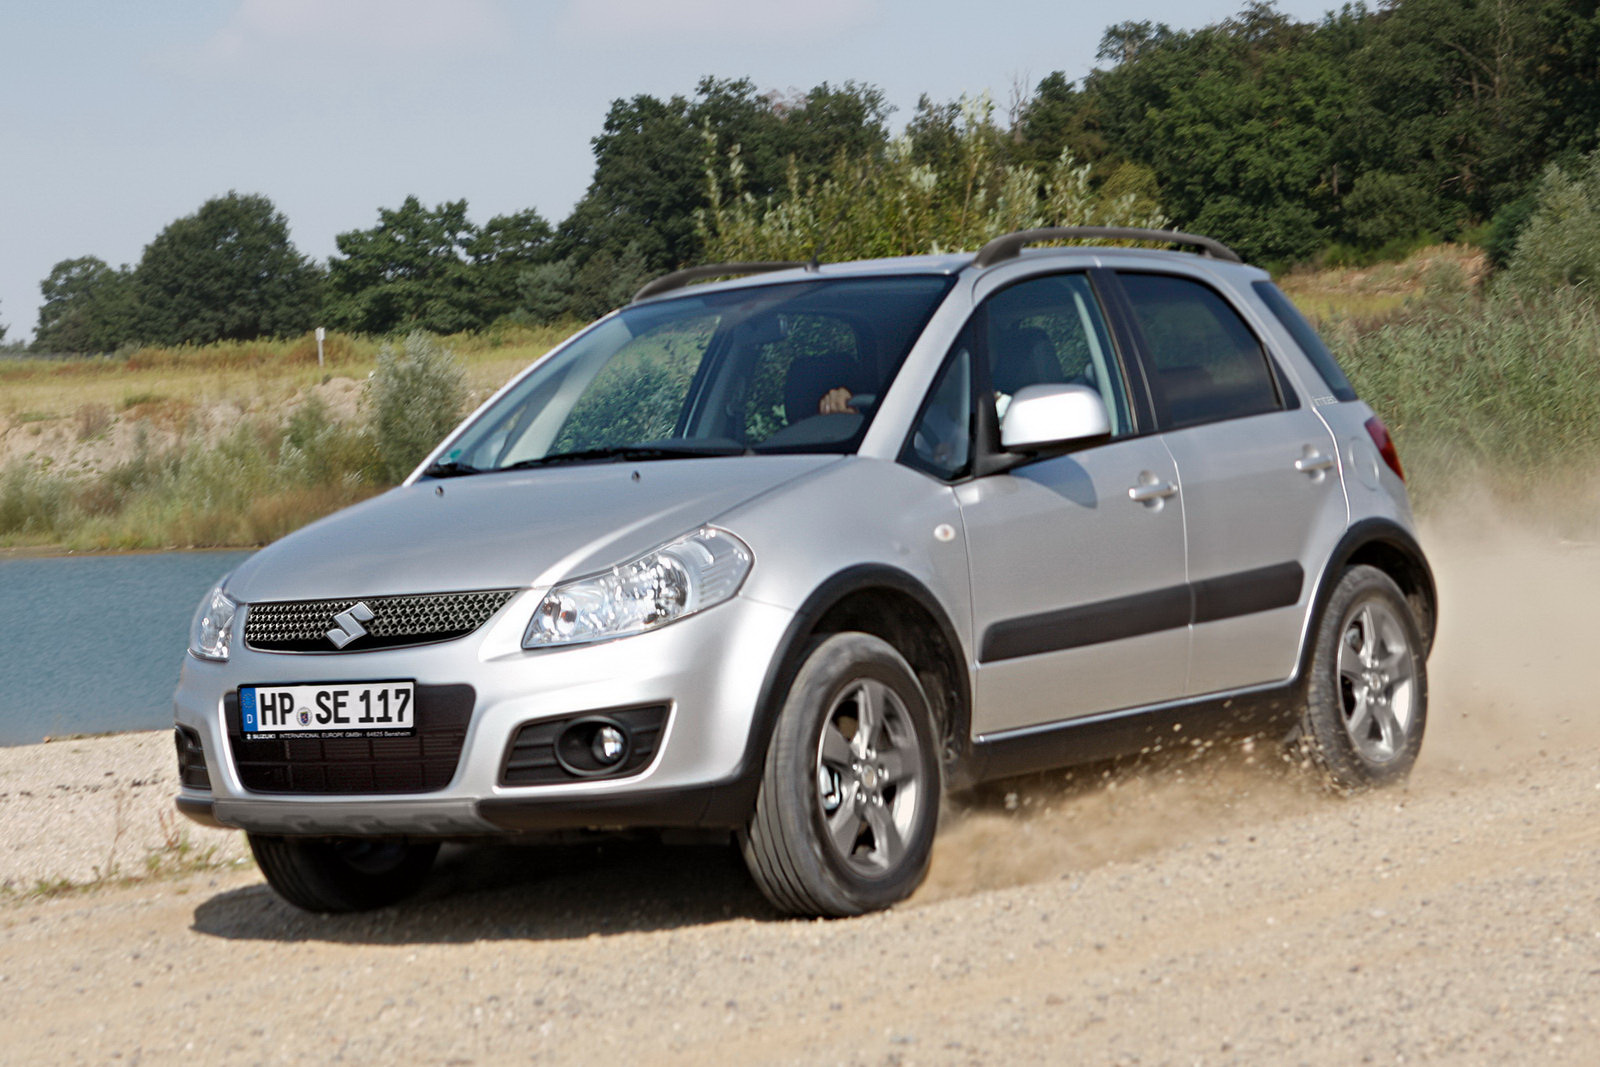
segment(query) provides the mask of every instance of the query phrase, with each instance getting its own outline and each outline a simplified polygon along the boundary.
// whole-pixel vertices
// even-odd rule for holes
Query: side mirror
[[[1086,386],[1069,384],[1037,384],[1020,388],[1010,402],[1001,423],[1001,447],[1008,452],[1034,452],[1053,449],[1062,449],[1109,437],[1111,433],[1109,413],[1099,392]]]

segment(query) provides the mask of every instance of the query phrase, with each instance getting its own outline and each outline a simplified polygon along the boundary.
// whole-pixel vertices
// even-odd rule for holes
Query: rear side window
[[[1279,410],[1281,402],[1261,344],[1238,314],[1218,293],[1198,282],[1174,275],[1118,273],[1143,337],[1154,400],[1165,427],[1176,428]]]
[[[1271,281],[1258,281],[1252,284],[1254,290],[1273,314],[1290,334],[1326,383],[1332,396],[1340,402],[1355,401],[1357,395],[1335,358],[1312,326],[1283,292]]]

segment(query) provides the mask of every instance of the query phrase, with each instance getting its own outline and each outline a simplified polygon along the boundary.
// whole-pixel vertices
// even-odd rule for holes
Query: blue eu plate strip
[[[247,733],[258,732],[256,691],[254,687],[240,688],[240,703],[243,725],[243,732]]]

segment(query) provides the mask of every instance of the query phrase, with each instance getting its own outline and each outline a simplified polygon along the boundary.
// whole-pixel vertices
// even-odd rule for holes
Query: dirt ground
[[[171,788],[166,736],[144,734],[0,751],[0,1020],[0,1062],[808,1063],[1595,1063],[1600,1052],[1600,718],[1590,676],[1600,652],[1600,548],[1456,518],[1427,531],[1444,601],[1426,746],[1409,786],[1346,800],[1324,794],[1266,744],[1218,746],[1148,766],[1008,783],[948,812],[927,886],[909,903],[884,914],[836,922],[780,921],[763,905],[731,850],[630,845],[602,849],[453,851],[420,899],[364,917],[320,918],[293,911],[264,888],[233,837],[194,830],[179,842],[160,816]],[[148,856],[161,877],[47,895],[37,885],[141,872]]]

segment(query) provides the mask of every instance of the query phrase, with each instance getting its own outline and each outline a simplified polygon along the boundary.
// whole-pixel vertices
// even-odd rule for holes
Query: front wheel
[[[1361,565],[1346,569],[1328,601],[1316,635],[1307,688],[1307,708],[1295,732],[1300,747],[1335,789],[1350,791],[1401,781],[1409,774],[1420,749],[1426,720],[1427,683],[1423,637],[1409,605],[1391,578],[1377,568]]]
[[[936,827],[941,791],[936,736],[926,698],[910,666],[890,644],[865,633],[840,633],[816,643],[799,670],[773,731],[754,814],[739,840],[746,863],[763,894],[779,909],[797,915],[847,916],[886,907],[912,894],[926,874]]]
[[[289,903],[304,910],[322,913],[364,911],[386,906],[407,897],[419,889],[431,869],[440,846],[436,843],[414,844],[402,840],[357,838],[345,839],[311,839],[250,833],[247,837],[256,860],[270,886]]]

